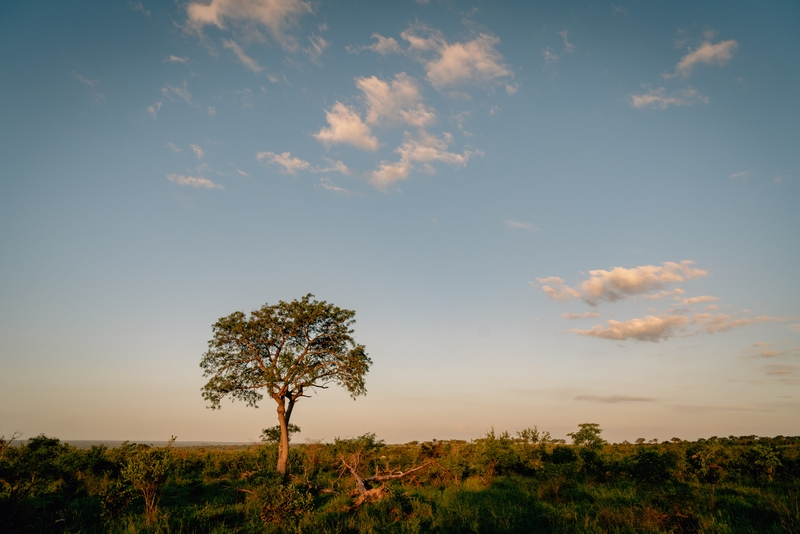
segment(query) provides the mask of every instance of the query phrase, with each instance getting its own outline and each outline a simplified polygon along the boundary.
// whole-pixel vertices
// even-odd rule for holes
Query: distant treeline
[[[288,476],[276,473],[277,444],[268,443],[234,447],[155,447],[127,442],[113,448],[97,445],[83,450],[43,435],[12,446],[9,438],[0,438],[0,532],[298,532],[319,533],[430,532],[435,533],[494,532],[727,532],[800,533],[800,437],[729,436],[689,441],[682,440],[605,443],[598,425],[586,423],[570,436],[570,444],[532,428],[513,435],[492,431],[473,441],[449,440],[387,445],[371,434],[329,443],[311,442],[291,447]]]

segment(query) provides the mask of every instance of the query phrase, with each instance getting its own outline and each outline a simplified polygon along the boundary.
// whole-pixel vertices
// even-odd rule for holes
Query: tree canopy
[[[366,393],[365,376],[372,362],[365,351],[365,347],[356,343],[353,337],[354,311],[343,309],[323,301],[317,301],[311,293],[299,299],[289,302],[280,301],[275,305],[266,304],[248,316],[244,312],[238,311],[219,319],[213,326],[213,336],[200,364],[209,380],[202,390],[203,397],[209,402],[212,409],[219,409],[221,400],[226,397],[244,402],[255,407],[265,394],[276,401],[281,434],[279,443],[278,470],[285,475],[288,461],[288,426],[295,403],[310,390],[327,387],[332,383],[345,388],[353,398]]]

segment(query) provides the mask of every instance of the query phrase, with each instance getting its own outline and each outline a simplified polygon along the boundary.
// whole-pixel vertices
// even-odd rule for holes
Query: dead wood
[[[386,496],[385,486],[385,482],[404,478],[430,466],[434,461],[430,460],[420,465],[408,469],[404,471],[399,469],[387,470],[382,473],[376,465],[376,470],[374,475],[366,478],[361,477],[358,471],[361,461],[361,452],[350,454],[347,458],[343,457],[339,460],[345,469],[350,472],[357,486],[351,495],[356,497],[354,502],[354,506],[359,506],[365,502],[375,502],[382,499]],[[372,487],[376,483],[381,483],[376,487]]]

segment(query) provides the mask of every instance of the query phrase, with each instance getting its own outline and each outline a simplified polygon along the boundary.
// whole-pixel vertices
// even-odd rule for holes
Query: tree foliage
[[[209,402],[212,409],[219,408],[221,400],[226,397],[244,402],[255,407],[264,397],[264,392],[276,402],[280,432],[278,463],[278,471],[285,475],[288,464],[289,423],[295,403],[308,392],[317,388],[325,388],[331,383],[344,387],[353,398],[366,393],[365,378],[371,363],[364,346],[356,343],[353,337],[354,311],[343,309],[323,301],[316,301],[311,293],[298,300],[271,305],[266,304],[249,315],[239,311],[219,319],[213,326],[213,336],[200,364],[209,380],[202,390],[203,397]]]

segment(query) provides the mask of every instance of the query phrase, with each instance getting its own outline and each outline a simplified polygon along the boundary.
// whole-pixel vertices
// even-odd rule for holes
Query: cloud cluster
[[[376,152],[386,145],[378,138],[391,129],[403,129],[402,141],[393,151],[399,159],[381,159],[374,169],[361,175],[378,189],[386,190],[393,184],[406,179],[414,172],[435,173],[437,164],[461,167],[482,151],[465,147],[459,151],[452,150],[453,136],[447,132],[434,133],[429,130],[437,121],[436,110],[425,104],[421,82],[403,71],[388,79],[373,75],[355,78],[355,85],[360,93],[354,102],[338,101],[324,111],[327,124],[311,135],[327,148],[337,145],[348,145],[367,152]],[[347,47],[352,54],[367,50],[383,55],[403,54],[422,63],[426,74],[424,80],[439,91],[463,84],[506,84],[506,93],[514,94],[519,85],[507,83],[514,75],[497,49],[499,38],[483,33],[463,42],[449,43],[440,31],[417,23],[400,34],[407,46],[402,48],[396,39],[374,34],[375,43],[369,46]],[[231,18],[238,12],[233,6],[247,6],[250,13],[253,4],[267,4],[271,2],[250,0],[212,0],[205,11],[190,10],[190,19],[201,25],[212,24],[219,26],[226,17]],[[257,155],[260,160],[282,167],[284,173],[295,174],[299,171],[319,172],[308,162],[291,157],[289,153],[262,152]],[[224,45],[233,50],[246,65],[250,60],[231,39]],[[290,13],[298,16],[306,9],[298,7]],[[254,62],[249,64],[253,71],[261,67]],[[306,5],[302,2],[287,2],[295,6]]]
[[[313,173],[322,173],[337,172],[346,175],[352,174],[343,162],[328,160],[329,165],[325,167],[314,166],[309,162],[300,158],[292,156],[290,152],[285,152],[278,154],[268,151],[256,153],[256,159],[261,162],[277,165],[283,168],[279,171],[283,174],[296,175],[298,171],[309,171]]]
[[[702,313],[690,315],[686,313],[676,313],[672,314],[650,315],[641,318],[636,318],[625,321],[609,320],[606,326],[597,325],[590,329],[571,329],[571,331],[580,335],[620,341],[631,339],[640,341],[659,342],[670,338],[681,333],[688,336],[704,333],[709,334],[724,332],[749,325],[767,322],[785,322],[789,318],[766,316],[750,317],[734,316],[722,313],[716,314]],[[766,352],[761,355],[767,357],[774,354]],[[695,326],[692,331],[687,330],[687,326]]]
[[[532,285],[539,288],[550,298],[563,302],[578,299],[595,308],[602,302],[612,302],[639,296],[649,300],[658,300],[670,297],[672,301],[686,307],[679,309],[672,308],[658,314],[656,308],[648,308],[649,315],[621,321],[609,319],[605,325],[600,324],[587,329],[571,328],[571,332],[584,336],[620,341],[631,339],[646,342],[659,342],[678,335],[689,336],[720,333],[750,325],[773,322],[787,322],[794,318],[763,315],[751,317],[748,309],[736,314],[716,312],[718,305],[706,306],[703,312],[692,312],[690,306],[718,302],[720,298],[708,295],[684,298],[684,291],[681,287],[665,291],[666,286],[708,276],[708,271],[694,267],[694,262],[686,260],[679,262],[665,262],[660,265],[644,265],[631,268],[615,267],[609,270],[591,270],[584,281],[574,287],[567,285],[562,278],[555,276],[536,279],[538,283]],[[562,313],[563,318],[570,320],[598,317],[597,312],[581,313]],[[772,357],[779,354],[764,348],[761,357]]]
[[[403,143],[394,151],[400,155],[400,160],[396,162],[382,161],[378,168],[369,174],[370,181],[374,186],[384,190],[393,183],[407,179],[411,171],[417,167],[421,167],[424,172],[431,174],[435,173],[432,163],[441,162],[457,167],[465,165],[471,157],[482,152],[478,151],[466,151],[461,154],[447,151],[448,145],[452,140],[452,136],[446,132],[442,137],[435,136],[424,131],[420,131],[417,135],[413,135],[408,132],[405,133]]]
[[[227,29],[227,23],[254,23],[265,27],[275,39],[279,41],[284,48],[294,48],[296,45],[293,39],[287,38],[285,32],[287,28],[295,24],[300,17],[306,14],[312,13],[311,3],[301,0],[212,0],[208,3],[198,2],[190,2],[187,6],[188,26],[199,33],[206,26],[214,26],[220,29]]]
[[[728,40],[713,44],[709,41],[705,41],[697,48],[688,52],[677,64],[673,73],[665,73],[661,75],[666,81],[678,76],[686,79],[697,65],[704,64],[724,65],[731,60],[738,47],[737,41]],[[659,87],[640,94],[628,94],[628,100],[631,107],[639,109],[666,109],[671,106],[689,106],[700,103],[709,103],[709,98],[690,86],[684,87],[686,88],[669,91],[664,87]],[[707,33],[706,37],[710,39],[714,32]]]
[[[665,262],[660,265],[647,265],[631,268],[615,267],[610,270],[589,270],[589,278],[575,288],[567,286],[562,278],[553,276],[544,278],[537,278],[542,290],[551,298],[561,301],[567,301],[573,298],[580,298],[589,305],[596,306],[603,301],[611,302],[661,289],[667,285],[705,276],[708,272],[691,266],[695,263],[689,260],[678,262]]]

